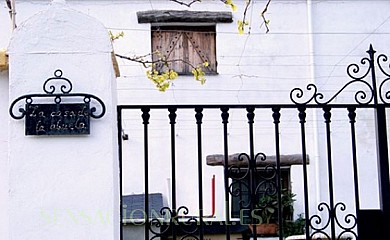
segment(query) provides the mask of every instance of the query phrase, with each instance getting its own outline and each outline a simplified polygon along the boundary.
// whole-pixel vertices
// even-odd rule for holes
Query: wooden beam
[[[283,166],[299,165],[303,165],[303,159],[301,154],[293,154],[289,155],[280,155],[280,165]],[[228,156],[228,165],[230,166],[243,167],[248,166],[248,161],[245,157],[241,162],[239,159],[239,153],[237,153]],[[224,164],[224,155],[220,154],[217,154],[213,155],[209,155],[206,157],[206,161],[207,165],[212,166],[223,166]],[[277,156],[273,155],[271,156],[267,156],[265,160],[261,160],[259,156],[256,162],[256,166],[261,167],[265,167],[269,165],[275,166],[276,164],[276,157]],[[306,163],[309,164],[309,155],[306,155]]]
[[[232,23],[233,21],[232,13],[224,11],[224,12],[195,11],[187,11],[165,10],[151,10],[149,11],[143,11],[137,12],[138,23],[171,23],[175,22],[184,23]]]

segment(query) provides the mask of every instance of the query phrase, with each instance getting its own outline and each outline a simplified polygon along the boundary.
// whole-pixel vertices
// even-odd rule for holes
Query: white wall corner
[[[9,206],[10,239],[16,240],[29,239],[38,239],[77,240],[94,239],[117,240],[119,236],[119,178],[117,150],[116,109],[116,95],[115,76],[111,56],[112,48],[108,33],[104,26],[93,18],[71,9],[63,4],[51,4],[48,10],[35,15],[19,26],[12,37],[9,47],[9,96],[11,101],[22,95],[34,93],[44,93],[42,87],[45,80],[53,75],[55,69],[61,69],[64,77],[68,78],[73,84],[72,93],[88,93],[99,97],[105,104],[107,111],[101,119],[90,119],[91,131],[90,135],[62,136],[24,136],[24,119],[20,120],[11,119],[9,123],[9,184],[11,192]],[[62,102],[82,101],[63,97]],[[42,99],[42,103],[53,103],[52,98]],[[17,107],[24,107],[23,101]]]

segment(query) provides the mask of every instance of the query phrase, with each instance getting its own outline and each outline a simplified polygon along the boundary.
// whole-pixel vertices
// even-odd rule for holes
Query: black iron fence
[[[375,56],[375,52],[371,46],[367,57],[361,60],[361,65],[351,64],[346,71],[351,80],[332,96],[327,98],[311,83],[305,89],[295,88],[290,93],[292,104],[191,105],[118,106],[119,151],[121,167],[121,187],[123,196],[128,195],[135,183],[143,186],[137,190],[143,194],[141,206],[136,210],[127,196],[126,204],[121,204],[122,239],[211,239],[215,236],[222,236],[226,239],[256,239],[266,235],[256,227],[264,222],[277,224],[277,233],[265,233],[281,240],[290,235],[303,235],[301,239],[386,239],[384,226],[389,225],[390,195],[386,110],[390,105],[390,92],[386,86],[390,79],[390,74],[383,66],[388,60],[385,55]],[[221,172],[220,190],[214,202],[218,214],[209,216],[208,192],[207,178],[210,172]],[[377,190],[377,196],[368,196],[365,187],[368,181],[365,173],[373,164],[379,170],[375,172],[378,179],[371,179]],[[346,92],[346,88],[359,84],[364,87],[353,92],[354,103],[337,103],[337,97]],[[163,179],[161,175],[167,175],[168,190],[160,196],[169,200],[151,198]],[[361,202],[371,198],[378,202],[376,210],[364,210]],[[384,77],[378,83],[376,73],[377,69]],[[143,212],[137,218],[131,211]],[[187,138],[181,137],[184,132],[190,132]],[[299,213],[296,207],[298,203],[302,206]],[[361,66],[367,66],[362,74]],[[368,230],[372,226],[376,227],[374,231]],[[292,169],[294,173],[293,183],[291,173]]]

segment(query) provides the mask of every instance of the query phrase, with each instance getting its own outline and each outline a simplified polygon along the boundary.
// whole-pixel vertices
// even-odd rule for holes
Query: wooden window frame
[[[153,31],[160,26],[160,29],[168,26],[172,26],[184,28],[188,29],[201,28],[205,26],[212,27],[214,34],[212,41],[214,45],[213,50],[211,55],[202,57],[199,53],[201,59],[207,59],[210,66],[202,71],[209,75],[217,74],[216,43],[216,24],[225,23],[233,23],[233,14],[229,11],[191,11],[169,10],[150,10],[148,11],[141,11],[137,12],[137,19],[139,24],[147,23],[152,24],[152,54],[153,52]],[[181,68],[177,69],[175,65],[172,69],[177,71],[180,75],[186,75],[191,73],[192,69],[186,68]],[[191,62],[193,68],[204,62],[196,63],[198,62]],[[167,70],[167,66],[157,66],[162,71]],[[157,60],[159,58],[153,55],[153,60]],[[209,49],[205,52],[211,52]],[[161,53],[159,57],[161,57]]]
[[[203,71],[208,75],[213,75],[217,74],[216,45],[216,25],[153,25],[151,28],[151,36],[152,40],[151,44],[152,54],[152,59],[154,62],[162,58],[166,59],[169,64],[165,65],[163,62],[157,63],[155,67],[158,71],[162,72],[168,69],[171,69],[175,71],[180,75],[190,75],[193,68],[203,64],[204,62],[208,62],[208,67],[203,67]]]

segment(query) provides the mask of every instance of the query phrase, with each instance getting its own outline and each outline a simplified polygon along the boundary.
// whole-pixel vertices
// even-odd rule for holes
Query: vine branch
[[[192,0],[191,2],[187,3],[183,1],[177,0],[169,0],[169,1],[182,5],[189,7],[191,7],[191,5],[195,4],[193,3],[201,2],[201,0]]]
[[[266,5],[261,14],[261,16],[263,20],[263,24],[266,28],[266,33],[270,32],[269,31],[269,27],[268,26],[270,21],[266,19],[265,14],[267,13],[268,9],[269,6],[272,0],[268,0],[267,4]]]
[[[169,67],[169,65],[175,62],[181,62],[191,67],[194,78],[202,84],[204,84],[206,80],[205,77],[205,73],[202,68],[207,68],[209,65],[208,61],[195,67],[191,62],[181,59],[166,59],[164,56],[160,57],[161,55],[159,52],[153,52],[153,53],[142,56],[129,57],[118,54],[115,54],[116,57],[141,64],[146,68],[152,68],[146,72],[147,77],[155,84],[159,91],[165,91],[170,85],[172,81],[178,77],[178,73],[174,70]],[[152,56],[157,54],[159,57],[157,60],[146,60],[143,58]],[[161,67],[157,68],[156,65],[161,63]],[[167,67],[167,70],[162,70],[163,66]]]

